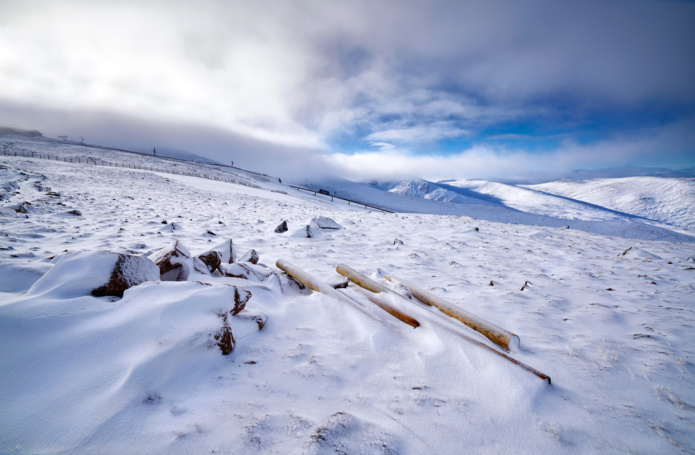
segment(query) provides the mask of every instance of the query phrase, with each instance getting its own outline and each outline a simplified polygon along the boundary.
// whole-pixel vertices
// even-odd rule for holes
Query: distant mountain
[[[14,135],[26,137],[41,137],[44,135],[37,130],[26,130],[8,127],[4,127],[0,126],[0,135]]]
[[[530,214],[555,217],[568,220],[603,221],[620,221],[631,220],[651,224],[662,223],[684,230],[695,229],[695,178],[627,177],[623,178],[580,180],[564,180],[534,185],[521,185],[480,180],[449,180],[434,182],[419,179],[383,182],[371,181],[368,186],[415,200],[425,200],[449,203],[452,211],[456,211],[453,206],[482,205],[509,209]]]
[[[524,185],[527,188],[604,207],[608,209],[646,218],[690,229],[695,228],[695,178],[630,177],[622,178],[591,179],[585,180],[569,180],[565,179],[537,185]]]
[[[420,179],[384,182],[373,181],[369,183],[369,186],[396,194],[414,197],[441,202],[445,202],[461,204],[474,204],[497,205],[497,201],[485,195],[479,195],[463,189],[440,183],[435,183]]]

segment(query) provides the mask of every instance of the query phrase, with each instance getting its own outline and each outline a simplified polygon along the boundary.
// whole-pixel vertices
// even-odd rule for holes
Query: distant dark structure
[[[156,156],[156,148],[157,147],[153,148],[153,155]]]

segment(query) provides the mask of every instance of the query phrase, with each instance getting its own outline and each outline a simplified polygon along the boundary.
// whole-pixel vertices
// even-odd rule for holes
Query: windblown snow
[[[386,453],[685,453],[695,451],[695,320],[695,251],[692,179],[620,179],[553,183],[523,187],[476,181],[442,183],[440,187],[464,197],[457,202],[445,202],[339,181],[315,184],[353,202],[293,189],[273,178],[239,170],[6,136],[0,142],[5,151],[33,151],[37,156],[0,156],[0,453]],[[410,292],[383,279],[386,274],[400,277],[519,336],[521,347],[506,354],[481,335],[445,315],[393,295],[389,299],[441,323],[411,328],[369,301],[354,284],[338,290],[353,299],[353,305],[301,287],[274,265],[281,257],[333,286],[346,284],[334,269],[342,262],[407,297]],[[130,286],[122,296],[93,297],[90,292],[110,279],[119,254],[143,258],[126,272]],[[156,278],[169,257],[171,266],[188,267],[171,281]],[[491,350],[502,353],[553,378],[551,384]],[[97,165],[99,161],[155,167],[166,172]],[[41,153],[73,158],[73,162],[39,159]],[[399,212],[389,213],[359,206],[359,201]],[[228,176],[243,184],[211,179]]]

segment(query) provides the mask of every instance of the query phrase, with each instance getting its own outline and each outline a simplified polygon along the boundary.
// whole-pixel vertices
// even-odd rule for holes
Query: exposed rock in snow
[[[17,206],[14,210],[18,213],[26,214],[32,209],[32,205],[30,202],[26,201]]]
[[[283,233],[288,231],[288,225],[286,220],[282,221],[274,230],[275,233]]]
[[[256,323],[259,331],[262,330],[266,323],[268,318],[266,314],[255,310],[244,309],[234,315],[241,320],[248,320]]]
[[[234,289],[234,308],[229,312],[233,315],[237,315],[240,311],[244,310],[245,306],[252,296],[252,294],[250,291],[241,289],[235,286]]]
[[[347,288],[349,283],[349,279],[346,278],[339,275],[333,275],[333,276],[325,281],[327,284],[335,289],[338,289]]]
[[[209,270],[207,265],[206,265],[199,257],[192,258],[193,269],[200,273],[205,275],[209,274]]]
[[[161,281],[186,281],[191,271],[192,263],[192,259],[189,251],[177,240],[176,240],[151,256],[152,261],[160,268]]]
[[[106,284],[92,290],[91,294],[96,297],[103,296],[113,296],[122,297],[125,290],[142,283],[146,281],[156,281],[160,279],[159,269],[154,262],[144,257],[124,254],[118,254],[117,259],[112,270],[110,279]]]
[[[213,250],[200,254],[198,257],[207,267],[210,273],[214,272],[218,270],[219,266],[222,262],[222,254],[218,251]]]
[[[318,227],[322,229],[342,229],[343,227],[337,223],[332,219],[328,217],[322,216],[312,218],[312,222],[315,222]]]
[[[223,355],[228,355],[233,351],[235,344],[235,339],[232,330],[231,326],[228,320],[229,316],[226,312],[224,313],[219,313],[218,316],[222,319],[223,323],[222,327],[215,333],[213,335],[214,339],[217,341],[217,345],[220,349]]]
[[[259,256],[256,250],[252,249],[251,250],[244,254],[239,261],[240,262],[248,262],[254,264],[258,264],[259,258]]]
[[[161,223],[166,225],[160,229],[159,232],[172,232],[178,230],[182,230],[183,228],[179,223],[173,222],[167,224],[165,220]]]
[[[661,257],[635,247],[630,247],[618,255],[618,257],[626,257],[630,258],[648,260],[661,259]]]
[[[258,265],[250,263],[242,263],[238,262],[233,264],[220,264],[220,271],[226,276],[250,280],[256,282],[264,282],[275,273],[264,265]]]
[[[315,237],[325,230],[334,230],[343,229],[343,227],[330,218],[323,216],[319,216],[313,218],[306,224],[293,233],[293,237],[302,237],[311,238]]]
[[[91,294],[97,296],[113,295],[121,297],[126,289],[148,281],[159,280],[158,270],[153,262],[143,257],[102,251],[65,254],[53,265],[51,269],[34,284],[29,291],[30,294],[59,293],[67,297],[73,297]]]
[[[212,248],[210,251],[218,251],[220,254],[222,263],[228,263],[230,264],[236,262],[236,254],[234,246],[232,239],[228,239]]]
[[[74,210],[69,211],[66,213],[77,216],[82,216],[82,212],[79,210],[76,209]]]

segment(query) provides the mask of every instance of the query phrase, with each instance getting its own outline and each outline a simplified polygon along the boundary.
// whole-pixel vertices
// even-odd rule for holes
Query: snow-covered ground
[[[0,453],[543,453],[686,453],[695,451],[695,320],[695,243],[687,214],[672,220],[664,208],[647,222],[624,206],[585,197],[585,207],[613,214],[589,217],[567,198],[582,199],[556,187],[528,188],[563,197],[520,199],[515,208],[507,195],[487,204],[446,203],[335,181],[329,190],[402,213],[387,214],[293,190],[275,180],[229,170],[256,182],[262,189],[181,175],[18,157],[0,157],[0,419]],[[341,291],[363,304],[362,311],[320,293],[299,292],[274,265],[280,257],[331,283],[339,280],[334,267],[343,262],[387,285],[383,273],[397,275],[520,336],[522,346],[508,355],[552,377],[551,384],[458,335],[494,346],[485,338],[440,314],[431,314],[453,331],[447,331],[426,322],[414,330],[371,303],[352,286]],[[192,270],[186,282],[149,281],[126,290],[123,298],[90,296],[90,290],[109,278],[111,259],[103,250],[151,257],[176,239],[196,256],[227,240],[232,239],[239,258],[253,248],[261,259],[253,271],[275,273],[246,280]],[[231,355],[222,355],[214,337],[224,325],[220,317],[235,306],[234,288],[253,294],[241,313],[226,320],[237,342]],[[112,161],[140,160],[138,156],[68,146],[49,151],[83,156],[104,152]],[[316,229],[310,239],[305,226],[318,215],[332,218],[342,229]],[[666,190],[656,198],[684,208],[695,204],[687,190],[672,198]],[[41,147],[14,138],[12,147]],[[264,314],[268,320],[260,332],[255,321]],[[288,232],[273,232],[286,219]],[[424,311],[411,302],[413,315]]]
[[[695,204],[691,204],[695,197],[695,178],[630,177],[618,179],[597,179],[576,181],[562,180],[536,185],[532,185],[527,187],[539,191],[604,207],[608,209],[690,229],[695,229]]]

